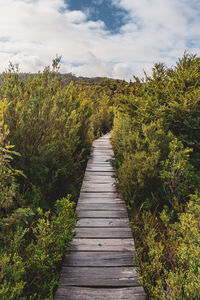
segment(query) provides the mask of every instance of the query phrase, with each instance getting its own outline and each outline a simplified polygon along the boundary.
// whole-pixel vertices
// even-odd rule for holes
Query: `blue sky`
[[[21,72],[36,72],[49,65],[56,54],[62,55],[62,64],[61,71],[66,73],[71,72],[79,76],[102,76],[132,80],[133,75],[142,76],[144,71],[150,72],[154,64],[158,62],[163,62],[170,66],[174,65],[178,58],[182,56],[185,50],[200,55],[200,0],[194,0],[66,0],[0,0],[0,73],[8,67],[9,61],[19,64]]]
[[[121,26],[125,25],[129,16],[129,12],[121,7],[114,5],[113,1],[103,0],[65,0],[65,3],[68,4],[68,8],[73,11],[74,10],[80,10],[86,13],[87,15],[87,20],[97,21],[100,20],[104,22],[105,26],[105,30],[106,30],[110,31],[113,35],[120,31]]]

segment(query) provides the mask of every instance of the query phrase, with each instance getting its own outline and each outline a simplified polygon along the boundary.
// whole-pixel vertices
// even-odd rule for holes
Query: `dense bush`
[[[59,278],[59,268],[65,249],[69,246],[76,221],[75,206],[72,201],[77,199],[85,167],[89,154],[92,141],[95,137],[108,130],[112,127],[113,110],[105,89],[101,87],[88,87],[81,88],[79,84],[67,84],[58,73],[59,65],[57,58],[53,63],[53,68],[47,67],[44,72],[29,76],[21,77],[16,67],[11,64],[8,71],[1,77],[0,96],[0,229],[0,296],[1,300],[22,299],[52,299],[54,290]]]
[[[1,128],[0,137],[0,225],[1,229],[0,234],[0,298],[5,300],[12,299],[18,299],[21,294],[29,296],[35,295],[32,299],[44,298],[46,295],[49,300],[52,295],[54,286],[57,283],[55,275],[58,267],[58,263],[61,261],[64,249],[68,246],[72,236],[72,230],[74,227],[76,219],[72,203],[66,198],[56,201],[55,210],[53,215],[48,211],[44,212],[39,206],[31,205],[25,202],[24,195],[20,194],[17,178],[23,176],[22,172],[17,170],[12,167],[12,161],[14,156],[19,154],[13,151],[13,147],[7,140],[9,133],[8,127],[5,124],[4,117],[7,112],[9,106],[4,102],[0,101],[0,124]]]
[[[199,210],[200,206],[198,193],[200,189],[200,169],[199,165],[200,151],[200,59],[193,55],[185,54],[183,58],[179,60],[175,67],[168,69],[162,64],[158,64],[153,68],[152,77],[145,76],[142,80],[136,77],[132,89],[132,93],[116,95],[117,107],[115,113],[112,141],[115,153],[114,163],[117,168],[119,180],[119,187],[126,199],[130,214],[133,219],[133,228],[138,248],[141,278],[150,299],[198,299],[199,291],[199,261],[192,252],[199,253],[200,234],[198,231],[200,216]]]

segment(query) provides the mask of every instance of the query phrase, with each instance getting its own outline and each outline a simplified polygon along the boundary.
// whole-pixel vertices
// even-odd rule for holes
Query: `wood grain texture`
[[[78,220],[76,228],[77,227],[126,227],[129,225],[129,221],[128,218],[117,219],[111,218],[82,218]]]
[[[102,150],[99,149],[95,149],[97,150],[93,150],[91,153],[92,156],[103,156],[105,154],[107,157],[108,155],[112,157],[113,155],[114,157],[114,153],[113,150],[109,149],[111,150],[107,149],[109,150],[101,149]]]
[[[87,176],[84,177],[84,182],[86,183],[90,182],[95,183],[116,183],[116,180],[113,178],[109,176],[100,176],[96,177],[90,176],[85,177]]]
[[[93,165],[94,166],[91,165],[87,167],[87,171],[90,172],[92,171],[97,172],[97,171],[100,172],[105,172],[103,173],[109,172],[113,172],[113,168],[110,166],[104,166],[97,164],[95,166]]]
[[[70,250],[75,251],[135,251],[135,247],[134,242],[132,238],[130,239],[100,239],[74,238],[72,242]]]
[[[89,162],[97,163],[106,162],[111,162],[112,158],[112,156],[110,155],[103,155],[101,156],[90,156]]]
[[[99,176],[109,176],[113,177],[117,175],[116,174],[114,171],[102,171],[98,172],[98,171],[95,172],[94,170],[92,171],[86,169],[86,171],[85,175],[88,176],[86,175]]]
[[[97,238],[95,239],[102,238],[108,238],[112,239],[117,238],[123,239],[124,238],[132,238],[132,233],[130,228],[128,227],[114,228],[116,227],[110,228],[111,227],[105,228],[80,228],[75,228],[76,238]]]
[[[121,210],[122,211],[126,210],[125,204],[123,203],[91,203],[84,203],[82,202],[77,204],[77,210],[81,209],[90,211],[93,210],[100,210],[98,211],[106,210],[106,211],[110,210],[117,211]]]
[[[113,300],[145,300],[145,296],[144,291],[142,287],[138,287],[118,288],[98,288],[70,287],[60,287],[57,291],[56,295],[56,299],[59,300]]]
[[[91,193],[81,192],[80,195],[79,199],[88,198],[113,198],[111,199],[115,198],[113,199],[118,198],[118,199],[120,198],[122,199],[121,195],[118,193],[119,194],[113,193],[115,194],[111,193],[107,193],[103,192],[99,193]]]
[[[98,183],[88,182],[84,182],[81,189],[81,192],[97,192],[95,193],[104,192],[116,193],[117,192],[116,187],[113,183]]]
[[[100,211],[98,210],[96,211],[80,210],[75,211],[78,213],[79,218],[118,218],[128,218],[128,216],[127,212],[123,210],[124,211]]]
[[[123,204],[124,206],[124,201],[120,198],[107,198],[103,197],[102,199],[99,195],[99,197],[93,198],[90,197],[86,198],[87,197],[79,199],[79,203],[80,205],[83,204]]]
[[[121,286],[126,287],[130,286],[134,287],[135,286],[139,286],[138,277],[136,272],[136,268],[132,267],[73,267],[63,266],[61,275],[60,280],[61,285],[71,286],[96,287],[119,287]]]
[[[63,266],[69,266],[90,267],[117,267],[115,266],[122,267],[127,266],[131,267],[135,263],[134,256],[135,256],[132,252],[128,251],[124,252],[125,251],[113,252],[90,252],[92,251],[85,252],[81,252],[77,251],[79,252],[70,252],[65,255],[64,260]]]
[[[111,161],[110,155],[109,157],[108,155],[106,159],[105,156],[103,159],[101,156],[101,159],[99,159],[100,157],[91,156],[88,161],[88,164],[86,165],[93,165],[94,163],[94,165],[98,164],[96,165],[101,164],[103,166],[112,166]]]

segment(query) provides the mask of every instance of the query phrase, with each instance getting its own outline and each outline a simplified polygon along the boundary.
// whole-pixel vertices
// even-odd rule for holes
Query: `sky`
[[[62,56],[60,72],[65,73],[72,73],[78,76],[86,76],[90,77],[101,76],[128,80],[132,80],[134,75],[141,77],[144,70],[149,73],[155,63],[161,62],[170,67],[174,65],[177,60],[183,56],[184,51],[199,55],[200,51],[200,0],[0,0],[0,73],[8,68],[9,63],[18,64],[21,72],[36,72],[41,71],[52,62],[56,55]]]

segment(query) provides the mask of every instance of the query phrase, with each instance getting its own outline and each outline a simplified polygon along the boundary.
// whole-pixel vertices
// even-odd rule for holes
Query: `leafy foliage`
[[[105,89],[99,86],[93,88],[89,86],[81,88],[71,82],[68,86],[58,74],[60,58],[53,59],[52,70],[49,66],[41,73],[25,78],[18,73],[18,68],[11,64],[7,72],[1,77],[2,81],[0,88],[0,228],[0,296],[1,300],[22,299],[53,299],[53,293],[59,277],[59,269],[65,249],[68,247],[73,236],[73,231],[77,218],[75,212],[73,200],[77,199],[85,165],[90,151],[92,140],[103,132],[109,130],[112,125],[112,105]]]
[[[151,78],[146,75],[144,79],[135,78],[132,88],[132,93],[115,95],[117,107],[115,111],[114,124],[112,135],[112,141],[115,153],[115,159],[114,163],[117,168],[119,180],[119,188],[126,199],[130,214],[133,219],[133,228],[138,248],[140,268],[140,274],[145,288],[150,299],[198,299],[199,291],[199,260],[194,257],[191,248],[194,252],[199,253],[199,246],[198,242],[200,237],[198,229],[200,217],[199,208],[200,172],[199,164],[200,150],[199,146],[200,140],[199,132],[200,128],[200,59],[194,55],[185,53],[174,68],[167,69],[162,63],[154,66]],[[196,235],[194,239],[193,231]]]

